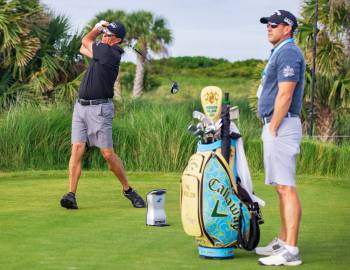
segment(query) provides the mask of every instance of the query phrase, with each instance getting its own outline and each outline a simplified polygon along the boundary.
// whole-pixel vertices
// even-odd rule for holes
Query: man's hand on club
[[[101,33],[105,30],[103,29],[109,25],[109,22],[108,22],[104,20],[99,21],[101,22],[96,23],[95,27],[93,28],[96,29]]]

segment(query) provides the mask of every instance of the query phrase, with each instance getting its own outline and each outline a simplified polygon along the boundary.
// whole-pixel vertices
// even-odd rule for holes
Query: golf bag
[[[252,250],[258,245],[260,237],[259,224],[263,223],[258,203],[265,204],[262,200],[254,195],[249,171],[245,157],[242,141],[239,134],[231,130],[237,127],[230,121],[228,95],[225,94],[221,115],[220,128],[204,128],[204,132],[201,125],[196,125],[199,132],[190,126],[189,129],[200,135],[201,140],[197,146],[197,152],[190,159],[181,179],[181,217],[184,230],[187,234],[195,237],[198,243],[199,254],[204,257],[217,258],[228,258],[233,256],[233,247],[241,247],[247,250]],[[205,124],[211,122],[197,112],[194,112],[194,116]],[[212,129],[216,134],[211,135]],[[237,156],[237,149],[241,151]],[[239,175],[243,177],[241,182]]]
[[[260,237],[259,222],[260,217],[258,204],[252,201],[248,193],[242,188],[237,180],[234,163],[235,161],[235,150],[236,140],[231,140],[231,164],[228,164],[221,153],[221,142],[220,140],[210,144],[203,145],[198,143],[197,153],[192,155],[182,176],[181,183],[181,215],[183,227],[185,231],[188,235],[195,236],[200,247],[204,248],[231,248],[237,246],[250,250],[254,249],[257,245]],[[221,250],[225,253],[225,249]]]

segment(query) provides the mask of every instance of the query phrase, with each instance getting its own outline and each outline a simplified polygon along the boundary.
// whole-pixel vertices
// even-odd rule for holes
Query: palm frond
[[[66,71],[62,68],[61,64],[63,61],[63,59],[59,56],[52,56],[48,54],[45,54],[41,59],[42,63],[41,68],[45,71],[47,78],[51,80],[51,81],[58,80],[59,78],[59,74],[61,73],[66,74]]]
[[[32,92],[37,96],[41,96],[44,94],[53,90],[54,84],[52,80],[48,77],[48,74],[46,69],[40,69],[40,70],[34,73],[31,77],[28,83],[28,89]]]
[[[59,101],[63,101],[73,103],[76,99],[78,95],[79,86],[85,72],[83,72],[73,80],[69,82],[62,84],[58,85],[55,89],[55,96]]]
[[[319,44],[319,49],[318,47],[316,62],[317,60],[317,68],[320,73],[325,76],[333,77],[337,75],[341,69],[344,62],[345,56],[344,51],[344,47],[342,43],[335,41],[332,42],[327,35],[320,35]]]

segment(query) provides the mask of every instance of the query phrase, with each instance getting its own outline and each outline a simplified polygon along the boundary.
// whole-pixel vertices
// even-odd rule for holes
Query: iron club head
[[[189,124],[188,130],[189,132],[194,133],[198,130],[197,129],[196,125],[192,124],[190,126]]]

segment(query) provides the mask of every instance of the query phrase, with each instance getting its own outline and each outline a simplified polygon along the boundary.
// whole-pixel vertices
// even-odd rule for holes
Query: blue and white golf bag
[[[191,156],[187,166],[183,173],[181,181],[181,215],[183,227],[187,234],[195,237],[199,246],[199,254],[204,257],[225,258],[232,257],[234,247],[242,247],[248,250],[252,250],[257,246],[260,237],[259,222],[261,222],[261,217],[258,203],[253,201],[250,197],[248,192],[244,190],[239,183],[235,164],[236,146],[236,140],[231,140],[231,164],[228,164],[221,153],[221,140],[208,144],[198,144],[197,153]]]
[[[234,247],[241,247],[247,250],[253,250],[258,244],[260,237],[259,224],[263,223],[260,211],[259,204],[264,205],[263,201],[253,194],[252,183],[243,147],[243,143],[238,130],[234,123],[230,121],[228,95],[226,94],[222,107],[221,118],[215,125],[202,114],[198,112],[194,112],[195,117],[200,120],[205,127],[197,124],[198,130],[190,126],[189,130],[194,131],[201,139],[197,146],[197,152],[192,155],[183,173],[181,181],[181,217],[184,230],[187,234],[195,237],[199,246],[199,254],[204,257],[215,258],[232,258]]]

